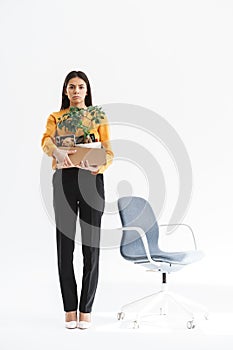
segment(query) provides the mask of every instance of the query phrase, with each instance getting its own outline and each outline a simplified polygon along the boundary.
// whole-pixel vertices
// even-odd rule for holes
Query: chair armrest
[[[143,229],[139,227],[133,227],[135,226],[130,227],[126,226],[128,227],[114,228],[114,230],[123,231],[123,230],[130,231],[128,230],[133,230],[137,231],[140,236],[142,240],[143,244],[146,254],[147,258],[151,264],[158,266],[159,263],[154,261],[151,257],[149,249],[148,242],[146,236],[146,235]]]
[[[178,223],[176,224],[160,224],[159,227],[170,226],[184,226],[188,227],[188,228],[191,233],[193,239],[195,250],[197,250],[197,246],[195,236],[193,231],[191,227],[192,226],[190,226],[186,224],[182,224]],[[172,233],[166,233],[168,235]]]

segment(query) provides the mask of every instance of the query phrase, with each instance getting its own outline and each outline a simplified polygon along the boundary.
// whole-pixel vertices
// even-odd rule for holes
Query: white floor
[[[219,287],[198,285],[194,287],[189,284],[172,286],[176,291],[205,304],[209,308],[210,314],[209,321],[197,318],[197,326],[192,330],[188,330],[186,326],[187,319],[186,315],[171,308],[171,313],[169,317],[153,316],[143,320],[138,329],[133,329],[132,315],[127,315],[123,321],[117,321],[117,312],[120,311],[120,306],[133,300],[143,295],[150,294],[151,290],[149,285],[136,284],[117,286],[100,281],[93,312],[93,327],[87,330],[76,329],[72,330],[64,329],[64,316],[58,286],[51,282],[45,284],[41,290],[37,290],[37,294],[32,290],[28,291],[27,303],[20,303],[21,293],[24,289],[23,286],[18,286],[18,293],[12,301],[15,316],[7,305],[2,305],[0,317],[0,332],[0,350],[18,349],[31,350],[56,348],[56,350],[65,349],[80,349],[80,345],[88,349],[96,348],[101,349],[124,349],[128,347],[134,349],[140,349],[149,346],[153,349],[222,349],[233,349],[233,339],[232,320],[233,314],[231,298],[232,292],[232,287]],[[10,297],[12,291],[8,291]]]
[[[64,329],[62,322],[56,316],[52,317],[45,314],[43,318],[36,315],[31,315],[31,318],[26,319],[23,317],[10,320],[5,320],[1,328],[2,332],[1,337],[1,349],[48,349],[51,347],[58,349],[64,349],[67,345],[69,349],[78,348],[82,345],[87,349],[94,346],[101,349],[115,349],[119,348],[123,349],[127,347],[138,349],[147,345],[166,349],[170,348],[207,349],[218,349],[221,347],[225,349],[232,349],[233,341],[232,332],[229,325],[232,324],[232,315],[228,314],[213,314],[209,322],[201,323],[198,328],[191,330],[185,329],[180,321],[173,324],[167,324],[164,321],[149,325],[143,325],[138,329],[130,329],[130,325],[125,322],[116,322],[114,313],[96,313],[94,320],[94,326],[90,329],[86,330],[72,329],[73,330]]]

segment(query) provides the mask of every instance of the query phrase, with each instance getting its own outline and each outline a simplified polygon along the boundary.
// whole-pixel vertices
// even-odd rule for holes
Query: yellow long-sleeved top
[[[66,109],[56,112],[50,114],[47,119],[46,130],[43,135],[41,142],[41,146],[44,152],[49,156],[53,157],[52,163],[52,167],[55,171],[57,162],[53,154],[54,149],[57,148],[55,141],[55,136],[59,136],[71,134],[69,131],[65,131],[65,127],[61,128],[63,129],[58,128],[58,118],[69,111],[70,107],[66,108]],[[103,173],[108,167],[112,162],[114,155],[111,147],[110,140],[110,134],[107,116],[105,115],[100,124],[96,124],[95,122],[90,120],[91,116],[88,111],[82,121],[83,125],[87,126],[91,126],[90,133],[95,135],[95,139],[101,142],[106,151],[106,164],[99,167],[98,173]],[[76,131],[75,136],[79,136],[83,135],[82,129],[78,128]]]

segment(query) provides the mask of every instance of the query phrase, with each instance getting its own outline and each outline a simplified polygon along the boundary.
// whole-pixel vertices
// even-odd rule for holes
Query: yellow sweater
[[[47,119],[46,130],[43,135],[41,142],[41,146],[44,152],[49,156],[53,157],[52,163],[52,167],[55,171],[56,167],[56,160],[53,154],[54,149],[57,148],[55,141],[55,136],[59,136],[71,134],[69,131],[65,131],[65,127],[61,128],[63,129],[58,128],[58,118],[69,111],[70,109],[69,107],[65,109],[57,112],[50,113]],[[114,155],[111,147],[110,140],[110,134],[107,116],[105,115],[104,119],[101,119],[101,124],[97,124],[93,121],[92,123],[90,120],[91,116],[88,112],[83,119],[83,125],[91,126],[90,133],[95,135],[96,140],[101,142],[106,151],[106,159],[107,163],[99,168],[98,173],[103,173],[112,162]],[[82,129],[78,128],[76,131],[75,135],[78,136],[84,135]]]

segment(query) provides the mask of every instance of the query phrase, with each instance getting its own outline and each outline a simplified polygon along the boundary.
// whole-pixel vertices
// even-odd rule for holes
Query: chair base
[[[159,315],[168,315],[168,306],[170,302],[172,302],[182,309],[188,316],[187,327],[189,329],[193,329],[195,326],[195,315],[197,312],[202,314],[202,315],[207,321],[208,317],[208,310],[202,305],[175,293],[168,291],[167,288],[166,283],[163,283],[161,291],[152,294],[132,302],[123,306],[117,316],[118,320],[122,320],[126,313],[131,313],[135,314],[134,324],[134,328],[138,328],[139,324],[140,318],[149,314],[155,314],[154,310],[156,307],[159,308]]]

